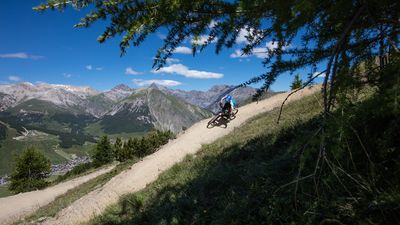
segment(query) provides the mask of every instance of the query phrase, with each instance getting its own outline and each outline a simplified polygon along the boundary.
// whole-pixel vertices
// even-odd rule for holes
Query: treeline
[[[124,142],[120,137],[112,144],[110,140],[107,136],[103,136],[97,143],[94,148],[92,154],[92,162],[87,163],[76,166],[70,171],[63,175],[58,177],[53,183],[58,183],[70,177],[81,174],[89,170],[112,162],[115,160],[122,162],[132,159],[137,159],[153,153],[161,146],[168,143],[169,139],[175,138],[175,135],[169,131],[165,131],[152,130],[147,135],[140,138],[130,138]],[[29,148],[16,158],[16,166],[11,176],[11,182],[9,189],[15,193],[30,191],[44,188],[52,184],[46,180],[50,176],[51,168],[50,160],[39,151],[33,148]]]
[[[103,136],[96,146],[95,151],[93,155],[93,164],[97,167],[113,161],[114,159],[120,162],[136,158],[140,158],[153,153],[161,146],[167,143],[169,139],[176,137],[171,131],[163,131],[153,130],[146,135],[140,138],[130,138],[124,142],[121,138],[118,137],[113,145],[111,143],[107,136]]]
[[[6,138],[7,134],[7,126],[2,124],[0,121],[0,140],[2,140]]]
[[[153,153],[161,146],[168,143],[169,139],[174,138],[174,134],[169,131],[165,132],[159,131],[150,132],[147,136],[140,138],[131,138],[124,142],[119,138],[117,138],[114,144],[114,151],[115,159],[121,162],[127,160],[127,159],[140,158]]]

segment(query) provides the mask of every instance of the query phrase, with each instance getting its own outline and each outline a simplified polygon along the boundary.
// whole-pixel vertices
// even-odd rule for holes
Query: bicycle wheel
[[[236,117],[237,112],[238,114],[238,109],[234,108],[236,109],[233,109],[229,118],[229,120],[234,120]]]
[[[238,113],[238,109],[236,108],[232,110],[232,115],[236,115]]]
[[[215,126],[215,122],[218,120],[221,115],[220,113],[215,116],[208,122],[207,127],[208,128],[213,128]]]

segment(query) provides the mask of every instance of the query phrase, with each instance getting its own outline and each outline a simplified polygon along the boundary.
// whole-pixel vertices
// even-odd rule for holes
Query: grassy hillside
[[[18,136],[15,129],[10,128],[6,131],[8,131],[7,136],[4,140],[0,141],[0,175],[10,173],[12,169],[14,164],[14,160],[15,156],[19,154],[29,146],[33,146],[42,151],[47,158],[51,159],[52,163],[61,163],[67,160],[61,156],[54,151],[54,147],[59,144],[57,137],[51,135],[44,137],[34,137],[19,141],[13,139],[12,137]]]
[[[45,114],[36,114],[22,115],[6,113],[2,112],[4,113],[0,113],[0,120],[8,124],[19,132],[24,131],[24,128],[31,130],[36,130],[59,137],[61,147],[65,148],[69,148],[75,145],[82,145],[87,141],[91,142],[95,142],[95,139],[91,136],[85,134],[84,130],[85,126],[92,122],[93,122],[93,118],[89,116],[83,115],[76,115],[64,113],[47,115]]]
[[[8,185],[4,185],[0,186],[0,198],[5,197],[12,195],[12,192],[8,190]]]
[[[57,164],[65,162],[70,159],[71,159],[73,155],[80,157],[79,156],[87,155],[91,149],[93,144],[94,143],[86,142],[81,145],[73,145],[67,148],[62,148],[60,145],[61,142],[58,136],[53,135],[49,134],[40,134],[37,136],[29,137],[19,140],[12,139],[16,137],[21,135],[15,129],[10,127],[6,124],[0,122],[0,126],[5,128],[6,134],[2,141],[0,138],[0,176],[6,174],[10,174],[14,165],[14,158],[28,147],[32,146],[39,150],[47,157],[51,160],[52,164]]]
[[[230,135],[202,148],[200,152],[194,156],[189,156],[182,162],[162,174],[158,180],[139,192],[127,195],[120,199],[119,204],[109,207],[103,215],[92,220],[90,224],[325,224],[398,224],[400,212],[399,160],[400,120],[395,111],[383,110],[386,114],[380,115],[367,109],[372,106],[382,108],[387,104],[379,98],[372,98],[349,108],[345,115],[340,108],[333,114],[325,131],[327,142],[324,154],[320,154],[321,138],[320,98],[311,96],[286,106],[280,126],[276,124],[278,110],[258,116]]]
[[[265,195],[272,195],[268,190],[274,189],[275,185],[263,190],[260,186],[272,181],[268,176],[276,176],[290,164],[296,165],[295,160],[287,156],[289,152],[272,145],[277,141],[279,134],[287,128],[292,128],[308,121],[319,113],[321,108],[316,102],[314,97],[309,97],[303,100],[291,104],[286,108],[282,125],[276,125],[277,110],[256,117],[227,137],[222,138],[212,144],[204,146],[196,156],[189,156],[182,162],[162,174],[157,181],[138,193],[129,195],[121,199],[120,204],[110,207],[104,215],[95,219],[91,224],[192,224],[209,224],[213,221],[217,224],[229,224],[237,219],[232,218],[228,220],[230,216],[242,218],[238,221],[246,221],[248,216],[243,217],[247,210],[253,210],[258,213],[257,207],[265,201]],[[289,179],[293,172],[287,169],[283,178]],[[288,146],[289,140],[279,140],[281,147]],[[258,197],[255,191],[265,192]],[[279,165],[285,166],[277,172]],[[309,108],[315,109],[310,111]],[[248,224],[252,224],[249,220]]]

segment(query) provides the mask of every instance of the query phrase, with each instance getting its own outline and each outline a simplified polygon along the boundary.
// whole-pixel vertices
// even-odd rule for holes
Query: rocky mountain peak
[[[159,90],[165,93],[170,93],[172,90],[165,86],[154,83],[152,83],[148,88],[148,89],[152,89]]]
[[[158,85],[156,83],[152,83],[149,87],[150,89],[154,88],[152,89],[158,89]]]
[[[207,91],[212,92],[219,92],[223,90],[225,90],[234,86],[224,85],[215,85],[213,86]]]
[[[119,84],[110,90],[115,91],[132,91],[132,88],[131,88],[125,84]]]
[[[128,86],[124,84],[120,84],[116,86],[109,91],[104,92],[104,95],[111,100],[116,102],[121,100],[131,95],[135,90],[136,89],[131,88]]]

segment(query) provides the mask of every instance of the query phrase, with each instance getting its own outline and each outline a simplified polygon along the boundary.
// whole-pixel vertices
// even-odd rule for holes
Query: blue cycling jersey
[[[232,96],[228,95],[227,97],[226,95],[225,102],[229,102],[229,104],[232,100],[233,106],[237,106],[236,105],[234,98]]]

